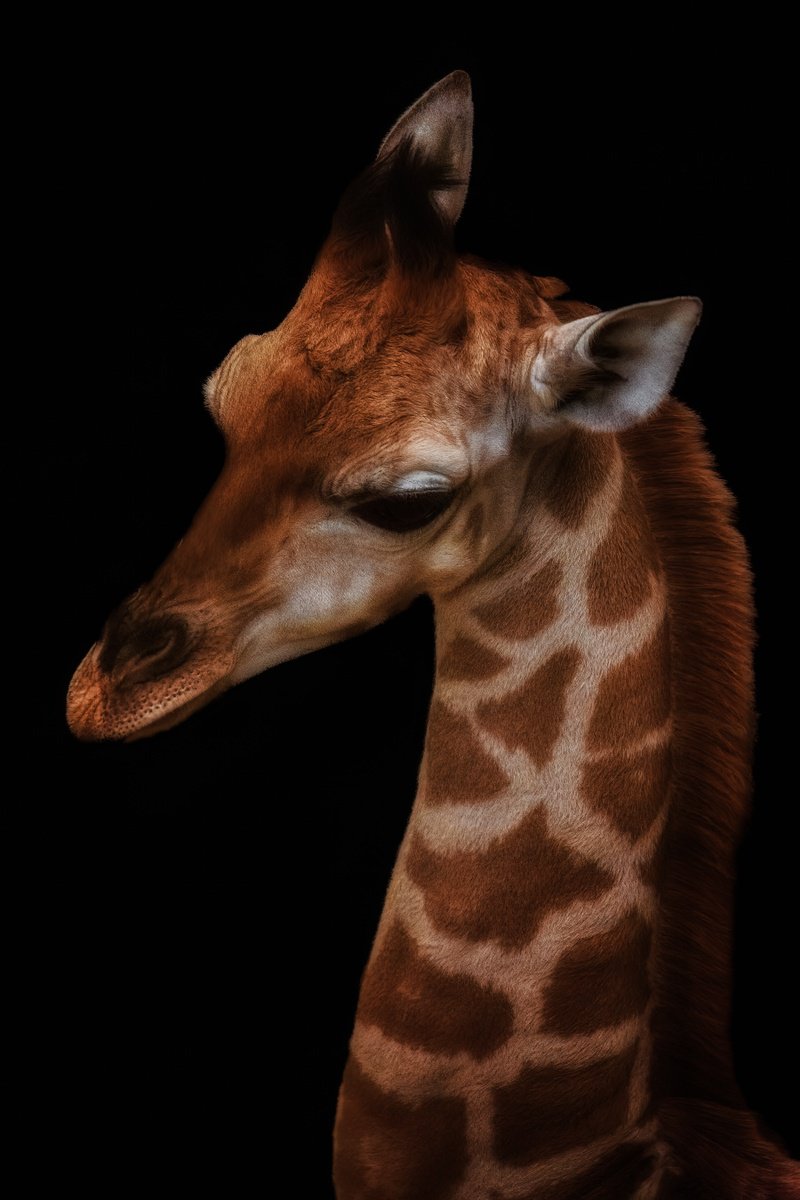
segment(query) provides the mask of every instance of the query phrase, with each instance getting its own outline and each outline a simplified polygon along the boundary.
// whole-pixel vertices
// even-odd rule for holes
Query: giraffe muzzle
[[[68,692],[67,719],[72,732],[82,740],[132,739],[147,736],[177,724],[228,687],[235,658],[231,633],[215,623],[210,613],[191,619],[175,611],[159,613],[147,609],[138,595],[128,600],[111,616],[100,640],[94,645],[76,671]]]

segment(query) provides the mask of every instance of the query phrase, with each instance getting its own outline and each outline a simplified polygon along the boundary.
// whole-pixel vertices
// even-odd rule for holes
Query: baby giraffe
[[[375,161],[345,194],[314,269],[294,308],[274,332],[243,337],[207,382],[205,402],[227,441],[226,465],[188,532],[155,576],[117,610],[75,674],[67,700],[70,728],[84,739],[141,737],[172,726],[232,685],[276,664],[368,629],[427,592],[435,605],[437,666],[419,788],[363,981],[335,1129],[334,1173],[339,1200],[642,1200],[800,1197],[800,1175],[750,1116],[734,1084],[727,1040],[732,855],[747,805],[753,719],[751,594],[746,553],[731,521],[731,500],[704,447],[699,421],[668,395],[701,310],[693,297],[649,302],[607,313],[560,299],[562,284],[455,254],[452,233],[466,196],[471,156],[472,111],[469,78],[458,71],[431,88],[390,130]]]

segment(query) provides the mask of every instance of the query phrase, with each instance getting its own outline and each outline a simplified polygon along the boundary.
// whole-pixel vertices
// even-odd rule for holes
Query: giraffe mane
[[[675,724],[675,747],[670,814],[660,858],[662,907],[656,979],[654,1092],[668,1098],[660,1110],[667,1138],[693,1181],[704,1181],[709,1194],[760,1196],[766,1170],[777,1184],[782,1172],[778,1150],[748,1110],[731,1071],[728,1046],[729,996],[735,850],[750,805],[752,752],[755,729],[753,673],[754,611],[751,574],[744,542],[733,523],[735,500],[717,472],[698,416],[679,402],[669,399],[648,423],[626,432],[620,439],[638,482],[666,574],[670,620]]]

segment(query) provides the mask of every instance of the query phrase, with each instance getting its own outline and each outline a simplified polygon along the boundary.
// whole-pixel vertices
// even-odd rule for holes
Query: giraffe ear
[[[556,412],[568,421],[594,431],[605,432],[625,429],[646,419],[670,391],[703,308],[700,301],[692,296],[634,305],[568,322],[549,331],[531,370],[533,387],[550,412]]]
[[[454,224],[460,216],[466,197],[471,164],[473,113],[470,77],[465,71],[455,71],[434,85],[401,116],[382,142],[376,161],[385,160],[401,143],[406,142],[432,167],[440,178],[448,180],[448,188],[434,189],[432,197],[447,223]]]

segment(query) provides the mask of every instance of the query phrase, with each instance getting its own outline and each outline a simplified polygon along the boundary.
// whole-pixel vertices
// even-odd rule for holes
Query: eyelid
[[[454,492],[462,486],[462,482],[437,472],[418,471],[391,480],[381,476],[365,480],[361,486],[354,490],[330,492],[330,499],[336,503],[351,505],[382,498],[402,497],[408,495],[439,492],[446,493]]]
[[[406,492],[423,492],[446,491],[452,490],[455,486],[453,480],[446,476],[436,472],[421,470],[410,473],[393,483],[388,489],[389,493],[401,495]]]
[[[392,489],[385,487],[377,489],[373,486],[362,490],[333,498],[335,503],[351,508],[372,502],[411,499],[428,495],[454,496],[459,489],[455,482],[449,481],[446,485],[437,487],[432,486],[412,488]]]

